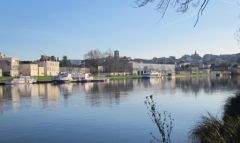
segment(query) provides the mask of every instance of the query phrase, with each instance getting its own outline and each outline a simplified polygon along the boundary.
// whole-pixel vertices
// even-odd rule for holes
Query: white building
[[[36,65],[37,63],[39,67],[43,67],[44,69],[44,76],[54,76],[58,75],[60,70],[59,66],[59,62],[57,61],[36,61]]]
[[[38,76],[44,76],[44,67],[38,67]]]
[[[131,62],[132,64],[132,74],[137,75],[141,75],[145,73],[149,72],[153,73],[157,75],[175,75],[175,64],[151,64],[145,63]]]
[[[2,77],[3,76],[1,67],[0,69],[0,77]]]
[[[0,67],[2,70],[3,75],[8,76],[18,76],[19,74],[19,59],[15,58],[7,57],[3,54],[0,54]]]
[[[29,63],[22,63],[24,64],[20,64],[19,69],[20,74],[24,76],[38,76],[39,75],[38,72],[38,65],[37,64]]]

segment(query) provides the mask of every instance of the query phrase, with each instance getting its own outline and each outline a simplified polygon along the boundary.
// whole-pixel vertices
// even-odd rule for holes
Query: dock
[[[38,81],[35,83],[32,84],[42,84],[53,83],[57,84],[62,83],[91,83],[104,82],[108,82],[111,80],[107,79],[95,79],[91,80],[76,80],[61,82],[52,80],[48,81]],[[0,82],[0,86],[2,86],[6,85],[4,82]]]
[[[56,83],[90,83],[103,82],[108,82],[111,80],[107,79],[95,79],[91,80],[79,80],[65,81],[57,81],[55,80],[54,82],[54,80],[51,82]]]

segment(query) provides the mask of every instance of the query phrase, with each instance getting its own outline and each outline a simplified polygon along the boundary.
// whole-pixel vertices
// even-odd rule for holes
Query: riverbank
[[[210,75],[208,74],[177,74],[176,73],[175,78],[202,78],[207,77]]]
[[[34,84],[52,83],[58,84],[65,83],[67,83],[63,81],[54,81],[53,78],[55,77],[51,76],[33,76],[32,78],[36,79],[36,82]],[[106,78],[97,78],[99,79],[83,80],[77,80],[67,81],[68,84],[69,83],[79,83],[94,82],[106,82],[110,81]],[[5,81],[6,82],[9,82],[10,81],[15,77],[1,77],[0,80],[0,85],[6,85]]]
[[[33,79],[34,77],[37,81],[42,82],[49,82],[53,80],[53,76],[33,76]]]
[[[1,77],[0,78],[0,82],[9,81],[13,79],[13,77],[5,76]]]
[[[96,75],[95,74],[94,79],[105,78],[107,78],[111,80],[115,80],[130,79],[140,79],[143,77],[141,76],[130,75],[124,76],[110,75],[104,76],[106,75]],[[210,75],[208,74],[177,74],[176,73],[175,78],[202,78],[207,77]]]
[[[52,81],[53,77],[54,76],[33,76],[33,79],[34,77],[37,81],[42,82],[48,82]],[[0,82],[9,81],[13,79],[15,77],[6,76],[2,76],[4,77],[0,77]]]
[[[102,79],[107,78],[111,80],[121,80],[125,79],[123,80],[137,79],[141,79],[142,77],[143,76],[129,75],[125,76],[109,75],[108,76],[102,75],[95,75],[94,77],[95,81],[97,79]],[[210,75],[208,74],[176,74],[175,77],[178,78],[202,78],[207,77]],[[53,76],[33,76],[37,81],[38,82],[44,83],[45,82],[51,82],[53,78]],[[5,76],[4,77],[0,77],[0,82],[9,81],[13,79],[13,77]]]
[[[107,76],[103,75],[96,75],[95,74],[94,79],[98,79],[107,78],[111,80],[116,80],[131,79],[139,79],[143,77],[141,76],[130,75],[124,76],[110,75]]]

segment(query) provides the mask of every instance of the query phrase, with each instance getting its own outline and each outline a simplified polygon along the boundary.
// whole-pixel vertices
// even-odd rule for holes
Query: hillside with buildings
[[[149,63],[166,64],[173,64],[188,63],[186,62],[193,64],[233,64],[240,64],[240,53],[235,54],[221,55],[206,54],[201,57],[195,50],[195,53],[191,55],[184,55],[181,57],[177,59],[177,58],[173,56],[167,57],[162,57],[158,58],[154,57],[153,59],[146,60],[148,59],[134,59],[135,61],[140,62]]]
[[[87,73],[107,75],[142,75],[145,73],[151,73],[157,75],[164,75],[187,74],[211,74],[218,75],[227,74],[225,75],[234,74],[239,74],[240,72],[239,66],[240,62],[240,54],[222,55],[217,55],[207,54],[201,57],[197,52],[191,55],[184,55],[180,58],[175,58],[174,56],[149,59],[142,59],[138,58],[134,59],[125,56],[121,56],[118,50],[104,54],[99,51],[95,51],[93,50],[88,53],[84,60],[74,59],[68,59],[67,55],[61,59],[57,58],[59,57],[42,55],[39,59],[32,61],[23,61],[17,58],[9,57],[4,54],[0,53],[0,75],[3,76],[12,76],[12,77],[21,75],[28,76],[57,76],[60,72],[77,73]]]

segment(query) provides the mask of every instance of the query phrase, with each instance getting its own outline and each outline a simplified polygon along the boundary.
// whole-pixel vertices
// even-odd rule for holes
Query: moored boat
[[[59,76],[54,77],[54,80],[53,81],[57,83],[62,83],[69,82],[73,81],[72,75],[68,73],[64,72],[62,72],[57,75]]]
[[[11,81],[7,81],[4,83],[10,85],[13,84],[31,84],[36,83],[36,79],[32,78],[29,76],[20,76],[18,77],[14,77]]]
[[[94,80],[93,79],[93,75],[92,77],[90,73],[85,73],[83,74],[77,74],[73,75],[74,82],[75,81],[80,82],[84,82],[85,81],[86,82]]]

